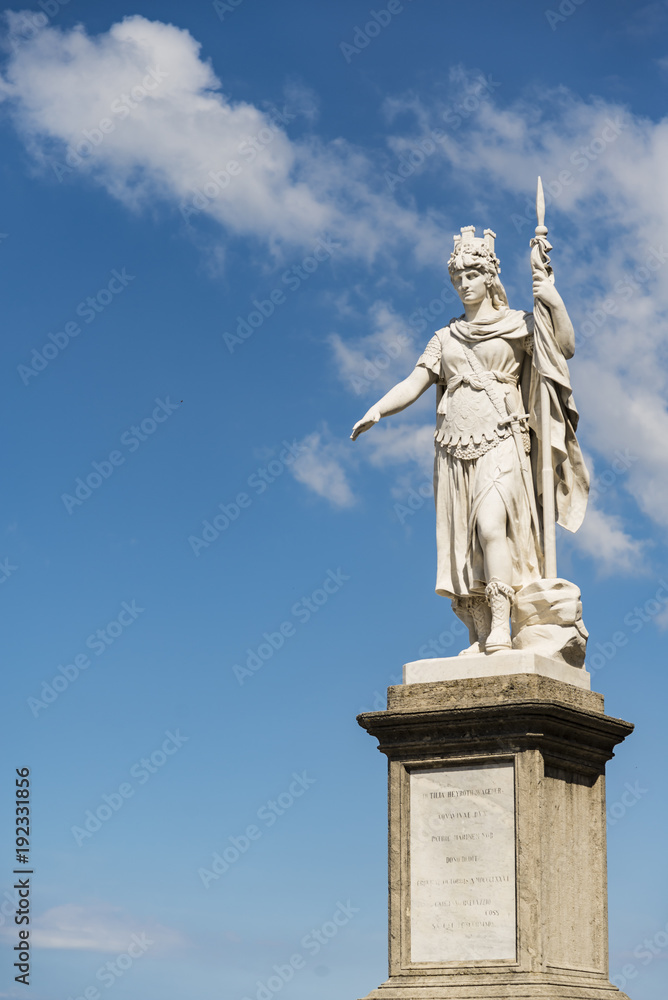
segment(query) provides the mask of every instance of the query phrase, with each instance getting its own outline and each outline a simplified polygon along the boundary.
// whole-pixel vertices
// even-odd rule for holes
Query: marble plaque
[[[410,775],[410,922],[412,962],[459,962],[516,960],[515,790],[513,762],[412,771]]]

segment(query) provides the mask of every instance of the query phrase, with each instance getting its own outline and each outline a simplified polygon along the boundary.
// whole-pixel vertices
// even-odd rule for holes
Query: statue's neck
[[[500,311],[496,309],[489,298],[485,298],[483,301],[477,304],[468,304],[464,306],[465,312],[465,317],[467,322],[472,323],[479,321],[485,321],[500,317]]]

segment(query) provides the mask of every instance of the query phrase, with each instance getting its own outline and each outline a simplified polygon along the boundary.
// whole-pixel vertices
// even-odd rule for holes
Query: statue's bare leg
[[[491,630],[485,644],[485,652],[490,653],[511,648],[511,640],[509,623],[510,609],[513,591],[510,581],[512,577],[512,561],[507,535],[507,513],[502,498],[496,490],[492,489],[481,503],[477,516],[477,530],[484,556],[485,574],[487,582],[486,595],[492,614]]]
[[[512,577],[512,561],[507,536],[507,514],[504,502],[496,490],[492,489],[481,503],[477,516],[477,530],[484,556],[485,575],[487,582],[495,578],[508,583]]]

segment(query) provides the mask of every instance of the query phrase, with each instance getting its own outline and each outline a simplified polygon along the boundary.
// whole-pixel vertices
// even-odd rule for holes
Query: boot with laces
[[[514,589],[496,578],[492,578],[486,588],[485,593],[491,612],[491,629],[485,643],[485,652],[492,653],[512,648],[509,620],[511,603],[514,596]]]

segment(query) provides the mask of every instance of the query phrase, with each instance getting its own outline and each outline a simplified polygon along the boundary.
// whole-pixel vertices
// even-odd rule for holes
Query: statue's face
[[[476,305],[485,300],[489,292],[484,272],[475,266],[470,266],[455,272],[452,276],[452,282],[461,300],[464,305]]]

